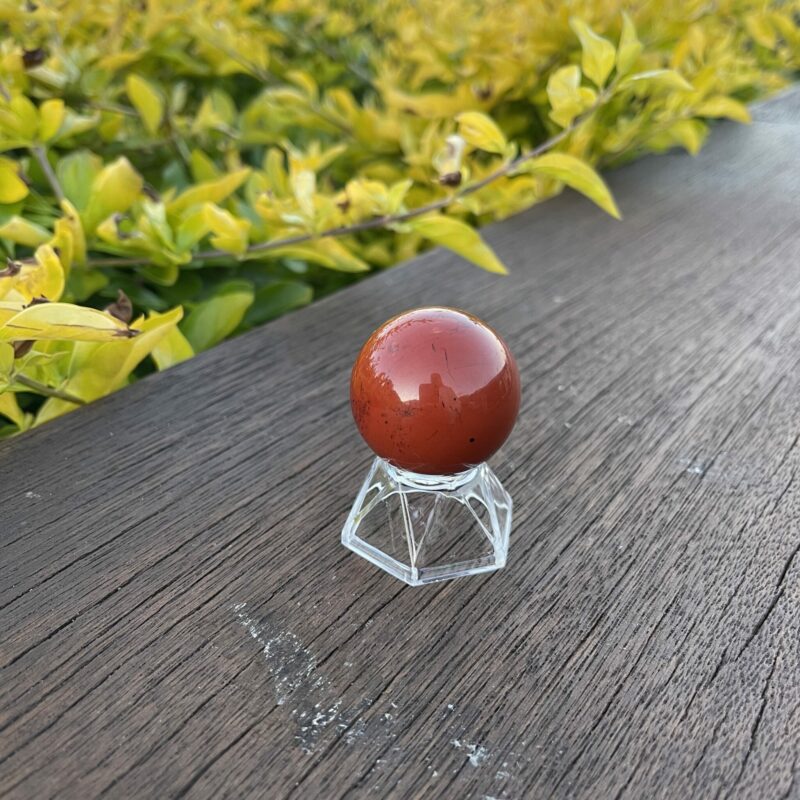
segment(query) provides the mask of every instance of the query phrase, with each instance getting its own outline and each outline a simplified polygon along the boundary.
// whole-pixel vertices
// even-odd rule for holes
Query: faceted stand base
[[[342,533],[342,544],[380,568],[411,585],[418,585],[500,569],[506,563],[512,515],[512,500],[486,463],[455,476],[439,476],[411,473],[395,467],[382,459],[376,458],[353,506]]]

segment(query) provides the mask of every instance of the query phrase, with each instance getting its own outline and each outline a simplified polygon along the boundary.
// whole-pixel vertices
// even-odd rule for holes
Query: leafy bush
[[[0,0],[0,86],[0,246],[9,261],[0,274],[0,413],[10,421],[1,434],[28,428],[118,388],[152,368],[164,368],[222,340],[437,243],[496,273],[505,269],[476,231],[481,224],[510,215],[571,185],[616,217],[614,200],[595,170],[678,145],[695,154],[706,136],[708,118],[748,119],[745,102],[783,86],[797,70],[800,47],[797,0],[770,6],[759,0],[665,0],[626,7],[620,0],[547,4],[536,0],[390,0],[378,4],[309,0],[108,3],[100,0]]]

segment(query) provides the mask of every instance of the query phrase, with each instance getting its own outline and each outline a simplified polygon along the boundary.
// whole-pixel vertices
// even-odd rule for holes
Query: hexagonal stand
[[[512,516],[512,500],[486,463],[455,476],[438,476],[413,473],[397,468],[380,458],[376,458],[353,506],[342,533],[342,544],[380,568],[412,586],[495,570],[505,566]]]

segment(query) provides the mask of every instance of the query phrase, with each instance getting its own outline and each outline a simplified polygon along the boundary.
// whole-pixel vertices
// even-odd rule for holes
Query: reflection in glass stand
[[[448,476],[418,474],[398,468],[378,457],[373,464],[352,508],[342,533],[342,544],[387,572],[413,586],[495,570],[504,567],[507,556],[512,515],[512,501],[493,471],[484,463],[459,474]]]

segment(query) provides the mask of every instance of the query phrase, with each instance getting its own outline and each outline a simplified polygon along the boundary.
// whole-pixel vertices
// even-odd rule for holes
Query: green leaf
[[[160,371],[189,359],[195,354],[191,345],[179,328],[175,326],[168,331],[155,346],[150,354]]]
[[[764,12],[751,12],[745,16],[745,27],[752,38],[760,45],[770,50],[776,49],[777,39],[776,33],[770,24],[769,20]]]
[[[713,118],[722,117],[728,118],[746,124],[751,122],[751,117],[747,108],[744,104],[730,97],[722,95],[714,97],[708,98],[694,108],[695,113],[700,116]]]
[[[317,264],[326,268],[343,272],[364,272],[369,271],[369,264],[351,252],[338,241],[332,238],[322,238],[308,242],[289,245],[262,252],[257,251],[246,254],[245,258],[255,260],[285,258],[301,260]]]
[[[46,298],[53,301],[58,300],[63,292],[65,279],[63,266],[58,256],[50,245],[40,245],[37,249],[32,260],[26,260],[17,273],[0,277],[0,298],[28,303],[37,298]]]
[[[58,132],[65,118],[65,105],[63,100],[59,99],[50,99],[43,102],[39,108],[39,140],[43,142],[47,142],[55,137]]]
[[[155,311],[163,312],[169,310],[170,302],[164,299],[161,288],[158,293],[142,282],[138,275],[128,274],[118,271],[111,275],[108,285],[99,290],[100,296],[112,301],[116,300],[119,288],[123,290],[135,307]],[[79,271],[73,270],[72,274]]]
[[[176,246],[181,252],[189,249],[203,238],[208,232],[208,226],[206,220],[205,205],[194,207],[184,215],[176,234]]]
[[[310,219],[314,217],[314,198],[316,191],[316,177],[314,171],[303,169],[291,175],[290,181],[293,193],[301,210],[306,217]]]
[[[95,309],[62,303],[45,303],[26,307],[7,318],[5,310],[0,315],[0,341],[16,341],[28,339],[48,340],[106,341],[131,337],[132,333],[126,324],[106,313]]]
[[[251,224],[249,220],[236,218],[229,212],[211,203],[206,203],[203,207],[203,219],[208,230],[212,232],[211,243],[214,247],[239,255],[243,254],[246,250],[248,245],[248,237]]]
[[[201,103],[192,126],[192,131],[197,132],[212,128],[217,128],[231,125],[234,121],[237,113],[235,104],[228,94],[218,89],[212,89],[204,98]]]
[[[310,242],[288,245],[261,252],[256,250],[244,257],[249,260],[294,259],[309,262],[333,270],[337,269],[337,263],[335,259],[318,247],[319,242]]]
[[[193,179],[198,182],[207,181],[214,181],[220,177],[220,172],[218,168],[211,158],[205,153],[198,149],[192,149],[190,156],[190,163]]]
[[[6,157],[0,157],[0,204],[7,204],[14,203],[23,199],[29,194],[29,189],[25,182],[21,179],[16,162]]]
[[[251,327],[262,324],[287,312],[306,305],[312,301],[313,291],[311,287],[305,284],[286,280],[272,283],[261,288],[256,291],[253,304],[246,313],[244,320],[244,326]]]
[[[66,290],[66,294],[73,302],[85,302],[88,298],[108,285],[109,279],[104,273],[98,270],[72,269],[67,280]]]
[[[532,160],[526,168],[534,174],[542,174],[560,181],[585,195],[613,217],[621,220],[621,215],[607,186],[598,173],[585,162],[573,156],[562,153],[550,153]]]
[[[413,183],[413,179],[406,179],[394,183],[389,189],[387,201],[387,212],[390,214],[395,214],[399,212],[403,206],[405,198]]]
[[[606,39],[595,33],[588,25],[578,18],[571,18],[570,24],[580,41],[582,48],[582,71],[599,89],[604,86],[609,75],[614,66],[616,53],[614,46]]]
[[[81,267],[86,265],[86,240],[85,235],[78,211],[68,199],[64,198],[60,203],[63,216],[54,223],[54,236],[51,243],[54,247],[61,247],[61,259],[67,274],[74,263]]]
[[[90,115],[81,115],[77,114],[70,109],[66,107],[63,120],[57,132],[51,140],[51,142],[60,144],[73,137],[79,134],[93,129],[98,125],[100,118],[98,113]]]
[[[656,69],[630,75],[620,82],[620,88],[628,87],[634,84],[646,82],[652,86],[664,89],[670,89],[686,91],[691,91],[694,87],[681,75],[677,71],[669,69]]]
[[[0,398],[2,398],[3,394],[12,381],[12,374],[14,367],[14,360],[15,356],[13,346],[7,342],[0,341]],[[0,407],[0,414],[2,410]]]
[[[37,132],[39,119],[37,109],[30,99],[23,95],[16,95],[12,97],[9,105],[13,113],[17,119],[17,129],[23,136],[29,140],[33,140]]]
[[[182,307],[177,307],[163,314],[151,313],[148,318],[137,319],[133,324],[140,333],[134,338],[106,341],[83,341],[75,343],[70,364],[68,379],[61,388],[65,391],[88,402],[117,390],[128,382],[130,374],[182,317]],[[75,405],[57,398],[49,398],[37,414],[35,425],[40,424],[73,409]]]
[[[315,80],[309,73],[299,70],[292,70],[286,73],[287,79],[301,88],[313,102],[317,101],[319,94],[319,88]]]
[[[560,68],[550,75],[547,85],[547,93],[551,108],[550,116],[555,122],[563,127],[570,125],[575,117],[591,106],[596,101],[596,93],[590,88],[581,86],[581,70],[576,64]]]
[[[79,150],[65,156],[59,160],[56,166],[56,174],[67,198],[71,201],[79,212],[83,212],[88,204],[92,190],[93,181],[102,168],[102,159],[87,150]]]
[[[83,217],[84,227],[87,232],[93,232],[99,223],[115,213],[127,211],[140,195],[144,181],[125,157],[120,157],[102,169],[94,178],[91,188],[91,195]]]
[[[490,272],[500,274],[508,274],[506,269],[489,246],[483,241],[478,232],[465,223],[455,218],[441,215],[430,215],[408,221],[409,226],[424,238],[449,249],[468,260]]]
[[[164,112],[164,102],[161,92],[150,83],[136,74],[129,74],[126,79],[126,91],[129,98],[141,117],[148,132],[153,135],[158,131]]]
[[[692,155],[696,155],[699,151],[707,134],[707,127],[702,121],[685,119],[676,121],[663,130],[648,139],[649,146],[657,152],[665,150],[677,145],[681,145]]]
[[[11,420],[20,429],[26,428],[26,416],[19,406],[16,395],[11,392],[2,392],[0,395],[0,414]]]
[[[200,352],[209,348],[226,338],[239,326],[254,299],[253,285],[245,281],[233,281],[218,288],[214,296],[197,304],[186,317],[181,325],[181,329],[195,351]]]
[[[455,116],[459,127],[459,133],[468,144],[475,148],[488,152],[503,154],[507,148],[506,138],[496,123],[488,115],[475,111],[468,111]]]
[[[208,202],[219,204],[240,187],[251,173],[249,166],[226,174],[215,180],[198,184],[190,188],[166,205],[170,215],[178,214],[192,206]]]
[[[263,169],[267,180],[267,184],[275,194],[282,197],[288,195],[290,190],[288,175],[285,165],[285,155],[279,148],[272,147],[268,149],[263,161]]]
[[[141,205],[142,212],[137,221],[139,229],[154,245],[168,261],[182,262],[184,260],[172,258],[175,251],[175,244],[173,231],[167,221],[166,214],[166,208],[163,202],[154,202],[150,200],[144,200]]]
[[[51,233],[46,229],[17,215],[13,215],[6,221],[0,225],[0,238],[7,239],[13,242],[30,247],[35,247],[47,241],[51,238]]]
[[[331,260],[333,269],[344,272],[353,272],[353,273],[369,271],[369,265],[362,259],[353,253],[344,245],[339,240],[331,238],[323,238],[311,243],[312,248]]]
[[[621,33],[616,58],[617,76],[626,75],[635,65],[642,51],[642,45],[637,36],[634,24],[629,15],[623,11],[622,16],[623,20]]]

